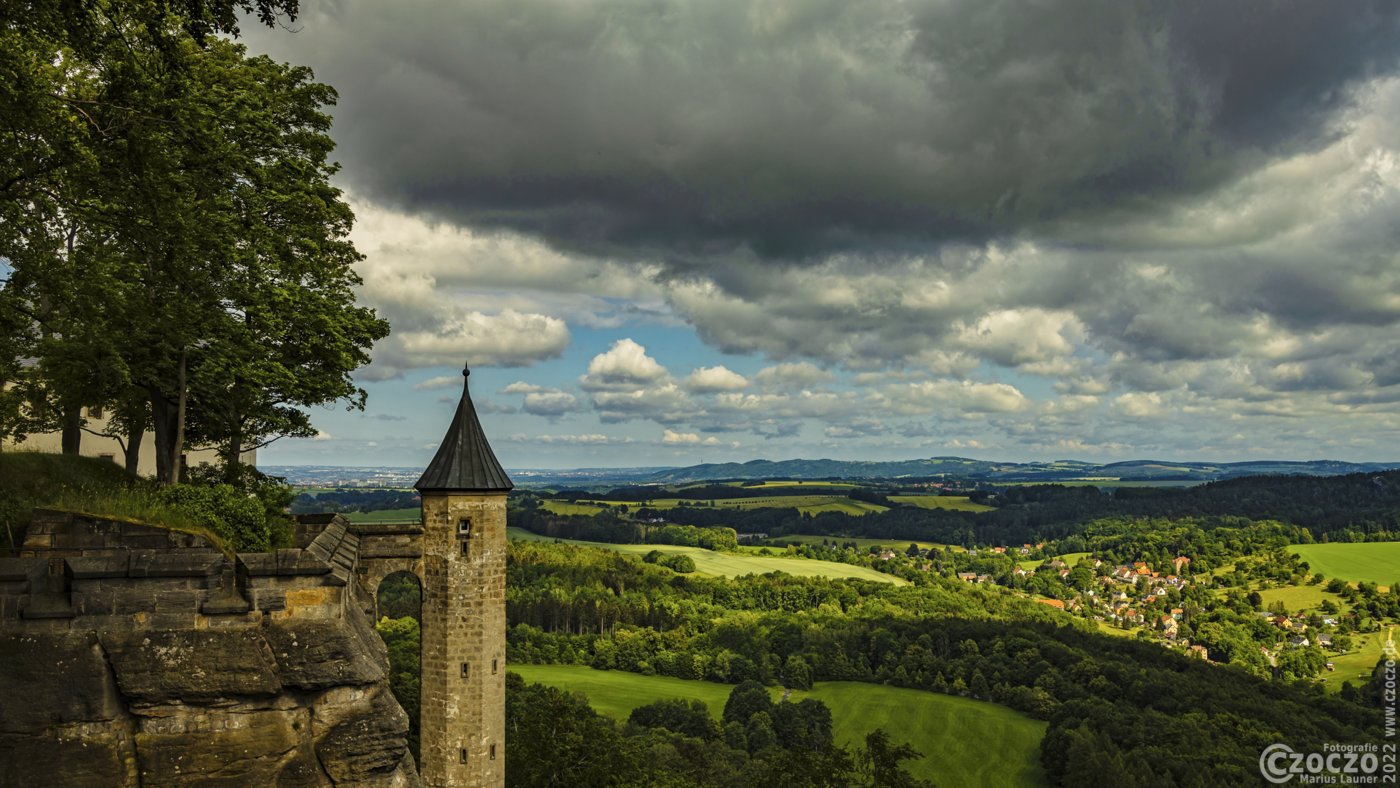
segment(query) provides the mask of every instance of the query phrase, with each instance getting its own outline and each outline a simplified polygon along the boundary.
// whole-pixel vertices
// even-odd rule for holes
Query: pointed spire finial
[[[469,385],[470,368],[463,364],[464,389],[452,422],[434,457],[414,487],[420,491],[505,492],[513,488],[513,484],[496,458],[486,438],[471,400]]]

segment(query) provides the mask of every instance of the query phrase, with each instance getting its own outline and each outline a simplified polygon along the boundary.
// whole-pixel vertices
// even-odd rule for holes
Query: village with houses
[[[1052,554],[1053,546],[1042,543],[962,549],[935,545],[901,551],[883,548],[861,551],[834,538],[826,550],[813,551],[814,545],[803,545],[801,549],[831,557],[829,550],[844,548],[847,556],[864,552],[871,565],[899,574],[911,571],[946,575],[968,584],[1004,588],[1093,623],[1104,632],[1151,641],[1195,658],[1219,664],[1248,664],[1257,672],[1280,672],[1317,677],[1335,670],[1334,657],[1352,649],[1355,633],[1374,629],[1378,624],[1325,599],[1318,609],[1289,609],[1277,602],[1266,605],[1260,594],[1236,587],[1227,574],[1213,570],[1192,572],[1192,557],[1178,554],[1160,562],[1116,563],[1087,552]],[[1335,583],[1327,587],[1329,592],[1366,595],[1368,588],[1339,588]],[[1301,577],[1322,594],[1321,578],[1301,569]]]

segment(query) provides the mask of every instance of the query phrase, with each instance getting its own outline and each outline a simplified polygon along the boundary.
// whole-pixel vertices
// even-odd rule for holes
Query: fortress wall
[[[208,783],[247,784],[417,786],[417,771],[406,745],[407,718],[388,690],[386,649],[362,613],[365,603],[355,581],[359,540],[341,517],[308,528],[305,548],[227,556],[200,537],[66,513],[39,511],[20,557],[0,560],[0,696],[25,702],[0,704],[0,784],[129,785]]]

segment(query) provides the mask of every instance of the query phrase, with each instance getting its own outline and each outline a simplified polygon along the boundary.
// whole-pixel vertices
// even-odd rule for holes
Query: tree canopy
[[[0,403],[0,437],[61,428],[75,452],[86,406],[110,412],[107,429],[128,446],[128,468],[147,428],[156,434],[158,477],[176,482],[185,445],[219,448],[226,482],[240,481],[239,454],[281,437],[315,434],[305,408],[339,401],[362,408],[365,394],[350,378],[389,326],[354,300],[359,254],[348,238],[354,215],[330,180],[336,171],[327,109],[337,97],[306,68],[254,56],[220,34],[237,34],[237,12],[253,13],[264,25],[296,15],[296,0],[171,0],[93,5],[32,1],[0,14],[0,253],[8,271],[0,285],[0,382],[12,384]]]

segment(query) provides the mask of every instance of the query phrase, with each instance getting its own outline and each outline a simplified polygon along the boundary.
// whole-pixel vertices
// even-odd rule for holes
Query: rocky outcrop
[[[0,786],[164,786],[168,785],[417,786],[419,781],[407,744],[408,719],[388,690],[386,650],[362,612],[366,606],[349,574],[354,565],[353,536],[333,522],[305,549],[231,558],[184,538],[163,545],[142,527],[97,522],[90,530],[105,534],[82,549],[73,547],[86,525],[54,521],[37,531],[48,539],[0,570],[0,597],[9,597],[0,620]],[[139,539],[112,537],[117,530]]]

